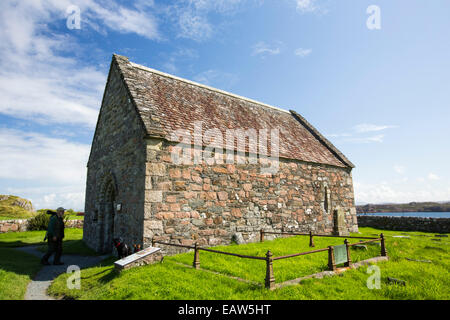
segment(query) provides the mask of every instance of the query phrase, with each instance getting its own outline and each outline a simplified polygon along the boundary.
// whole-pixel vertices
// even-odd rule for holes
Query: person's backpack
[[[53,215],[57,214],[56,213],[56,212],[49,210],[48,211],[47,209],[46,214]],[[48,238],[48,232],[47,230],[43,241],[45,242]]]

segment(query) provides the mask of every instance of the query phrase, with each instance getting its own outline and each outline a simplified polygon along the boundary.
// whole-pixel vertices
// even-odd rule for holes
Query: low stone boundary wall
[[[66,220],[65,228],[83,228],[84,220],[68,220],[67,222]]]
[[[404,217],[382,216],[357,215],[358,227],[371,227],[379,229],[393,230],[398,231],[415,231],[439,233],[450,233],[450,218],[434,218],[412,217]]]
[[[3,233],[13,231],[27,231],[28,224],[28,220],[26,219],[18,219],[16,220],[0,220],[0,233]]]
[[[14,220],[0,220],[0,233],[13,232],[18,232],[27,231],[28,229],[28,219],[18,219]],[[83,225],[84,221],[82,220],[68,220],[66,223],[66,228],[83,228]]]

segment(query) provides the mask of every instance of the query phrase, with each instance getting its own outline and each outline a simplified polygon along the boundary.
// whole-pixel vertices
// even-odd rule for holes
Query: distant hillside
[[[405,204],[369,204],[356,206],[357,213],[372,213],[395,212],[450,212],[450,202],[439,203],[437,202],[413,202]]]
[[[0,219],[8,219],[6,218],[17,219],[28,218],[34,216],[35,214],[31,201],[21,198],[17,196],[9,195],[0,195]]]

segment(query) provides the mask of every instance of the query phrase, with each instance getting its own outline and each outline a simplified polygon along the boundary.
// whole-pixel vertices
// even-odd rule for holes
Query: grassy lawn
[[[26,253],[9,248],[0,247],[0,300],[20,300],[24,297],[27,285],[32,278],[39,270],[41,266],[38,258]]]
[[[359,228],[363,236],[372,236],[383,232],[386,236],[387,249],[391,261],[378,263],[381,273],[381,289],[368,289],[366,283],[369,275],[366,267],[348,271],[340,275],[321,279],[309,279],[300,284],[271,291],[264,289],[257,285],[241,282],[219,274],[185,267],[179,263],[192,264],[193,252],[166,257],[163,263],[146,266],[116,273],[112,265],[112,260],[107,260],[100,266],[82,270],[82,290],[70,290],[66,288],[66,279],[68,275],[61,275],[51,286],[49,292],[54,295],[74,299],[217,299],[450,299],[450,259],[448,238],[437,238],[432,234],[416,232],[398,232],[377,230],[370,228]],[[263,283],[265,274],[264,262],[214,254],[200,251],[201,268]],[[276,282],[297,278],[312,273],[326,270],[327,256],[325,252],[273,262]],[[225,251],[253,255],[263,256],[269,248],[275,256],[310,250],[308,237],[290,237],[262,243],[216,247]],[[351,250],[352,260],[357,261],[378,255],[380,250],[378,246],[369,246],[367,251]],[[316,248],[323,248],[329,245],[342,244],[343,239],[335,238],[315,238]],[[388,276],[407,281],[406,286],[387,283]],[[433,263],[410,261],[405,258],[420,260],[431,260]],[[393,235],[407,235],[411,238],[397,238]]]
[[[47,249],[47,243],[43,241],[46,231],[28,231],[24,232],[11,232],[0,234],[0,248],[10,248],[31,245],[43,245],[38,249],[44,253]],[[82,240],[83,230],[75,228],[65,228],[65,237],[63,243],[63,254],[97,255],[97,253],[85,245]]]
[[[45,231],[28,231],[26,232],[11,232],[0,234],[0,300],[18,300],[23,299],[28,283],[41,267],[39,258],[29,254],[13,249],[17,247],[32,245],[43,245],[40,249],[43,253],[47,250],[47,245],[42,241],[45,235]],[[82,229],[65,229],[65,239],[63,243],[63,254],[96,255],[96,253],[85,245],[82,241]]]
[[[343,238],[320,238],[316,237],[314,240],[315,244],[314,248],[309,247],[309,237],[301,236],[282,238],[271,241],[265,241],[262,243],[253,243],[245,245],[239,245],[221,246],[214,248],[218,250],[246,255],[254,255],[264,257],[267,251],[270,250],[274,257],[286,255],[294,253],[310,251],[321,248],[325,248],[330,245],[338,245],[343,244]],[[262,283],[264,283],[266,268],[265,261],[253,260],[236,258],[224,255],[201,251],[200,256],[201,267],[210,270]],[[276,282],[282,282],[315,273],[327,270],[328,266],[328,252],[320,252],[308,255],[274,261],[274,269]],[[376,256],[380,254],[380,246],[368,246],[368,251],[352,250],[351,255],[352,261],[356,262]],[[175,261],[191,265],[193,260],[193,253],[184,253],[171,258]],[[354,243],[359,241],[356,239],[352,239]]]
[[[31,217],[31,215],[24,216],[20,215],[14,216],[10,216],[10,214],[3,216],[0,215],[0,220],[10,220],[23,219],[27,219]]]
[[[79,216],[75,214],[65,214],[65,217],[69,218],[67,219],[70,220],[84,220],[84,216]]]
[[[8,207],[8,211],[6,211],[2,212],[0,209],[0,220],[9,220],[24,219],[28,219],[33,217],[37,215],[39,213],[35,212],[31,212],[23,210],[18,210],[17,212],[13,212]],[[68,220],[84,220],[84,216],[79,216],[75,214],[65,214],[65,218],[66,216]]]

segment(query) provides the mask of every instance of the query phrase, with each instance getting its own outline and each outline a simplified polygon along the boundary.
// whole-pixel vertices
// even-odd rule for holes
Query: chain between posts
[[[333,245],[326,248],[314,250],[307,252],[298,253],[284,256],[273,257],[272,251],[268,250],[265,257],[249,256],[226,252],[200,247],[196,241],[194,246],[167,243],[158,241],[152,238],[152,245],[153,247],[156,243],[190,249],[194,249],[194,256],[193,267],[196,269],[200,269],[200,262],[199,255],[201,250],[222,254],[236,256],[242,258],[257,259],[266,261],[266,267],[265,288],[272,290],[275,288],[275,280],[273,268],[273,261],[303,255],[324,251],[328,251],[328,269],[331,271],[336,271],[336,263],[334,249]],[[350,245],[348,239],[343,240],[346,247],[347,260],[343,266],[352,267],[352,262],[349,247],[357,244],[373,242],[379,240],[381,241],[381,256],[387,256],[387,252],[385,244],[385,239],[383,234],[380,234],[380,238],[367,238],[372,240],[351,244]],[[313,238],[314,236],[311,231],[308,235],[310,236],[310,246],[315,246]],[[260,241],[264,241],[264,235],[265,231],[261,229],[260,232]]]

